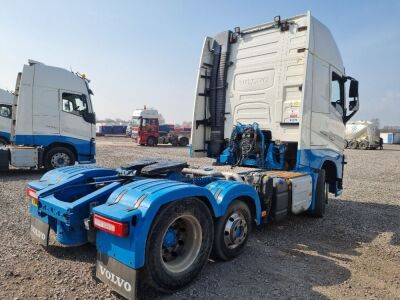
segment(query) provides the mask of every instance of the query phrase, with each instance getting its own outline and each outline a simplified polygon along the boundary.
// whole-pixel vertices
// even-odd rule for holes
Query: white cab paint
[[[262,130],[271,130],[273,140],[298,143],[298,149],[330,149],[342,155],[344,142],[344,128],[343,117],[331,103],[332,71],[339,76],[344,76],[344,69],[340,53],[329,30],[309,13],[285,19],[291,24],[286,32],[272,26],[274,22],[268,23],[242,30],[237,42],[232,44],[229,59],[232,63],[228,70],[227,78],[225,138],[229,138],[233,127],[237,122],[248,123],[258,122]],[[203,95],[206,83],[204,63],[212,64],[212,55],[208,49],[213,38],[207,37],[204,43],[200,61],[199,72],[194,106],[191,155],[195,157],[206,157],[207,153],[201,151],[210,137],[209,127],[205,130],[203,125],[196,126],[196,120],[206,119],[210,114]]]

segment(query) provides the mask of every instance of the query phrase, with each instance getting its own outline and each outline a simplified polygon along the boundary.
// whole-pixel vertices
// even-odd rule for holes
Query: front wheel
[[[182,288],[193,280],[200,272],[207,262],[212,247],[213,239],[213,220],[210,212],[207,206],[202,202],[195,198],[190,198],[171,203],[161,210],[154,222],[148,238],[146,249],[146,263],[144,269],[144,273],[147,283],[156,290],[166,293],[170,293]]]
[[[226,261],[238,256],[242,253],[247,242],[251,229],[251,214],[248,205],[244,202],[240,200],[233,201],[224,216],[217,220],[215,228],[213,251],[213,256],[218,259]]]
[[[45,154],[44,159],[44,167],[48,170],[54,169],[56,168],[63,167],[76,164],[75,163],[75,156],[73,152],[67,148],[61,147],[56,147],[51,149]]]
[[[147,146],[156,146],[157,144],[156,138],[152,136],[150,136],[149,138],[148,136],[147,142]]]

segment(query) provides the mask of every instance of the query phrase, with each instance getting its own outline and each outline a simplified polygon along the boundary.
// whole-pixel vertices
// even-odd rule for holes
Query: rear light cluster
[[[29,187],[27,187],[26,190],[26,195],[30,198],[37,200],[38,198],[36,192],[37,191]]]
[[[122,237],[127,236],[129,233],[129,224],[124,222],[115,221],[96,214],[95,214],[93,218],[93,221],[94,227],[117,236]]]

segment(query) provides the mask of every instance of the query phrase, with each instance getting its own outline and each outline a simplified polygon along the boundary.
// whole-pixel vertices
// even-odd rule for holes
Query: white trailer
[[[359,149],[363,150],[372,149],[377,149],[380,144],[380,140],[379,129],[374,123],[367,121],[353,121],[346,124],[345,139],[346,139],[345,144],[347,148],[354,149]]]
[[[8,169],[10,165],[19,168],[43,168],[50,169],[75,164],[75,162],[84,163],[95,163],[95,119],[91,99],[92,92],[89,88],[88,81],[84,75],[79,75],[61,68],[49,66],[39,62],[29,60],[29,64],[24,66],[22,72],[18,74],[15,91],[13,96],[10,133],[10,145],[0,148],[0,170]]]
[[[6,145],[10,143],[10,136],[11,124],[12,110],[13,94],[7,91],[0,89],[0,146]]]

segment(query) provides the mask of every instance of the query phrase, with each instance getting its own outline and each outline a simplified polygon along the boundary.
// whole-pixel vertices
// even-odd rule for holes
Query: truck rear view
[[[237,257],[245,250],[252,226],[273,220],[278,221],[289,215],[306,213],[314,218],[324,215],[329,192],[339,194],[342,189],[344,158],[344,124],[358,109],[358,82],[345,75],[339,52],[329,30],[309,14],[283,20],[276,18],[274,22],[243,30],[226,31],[213,38],[206,38],[202,53],[194,109],[191,156],[215,158],[216,164],[230,167],[212,169],[192,168],[184,161],[148,158],[126,163],[116,170],[97,168],[67,167],[49,172],[39,181],[29,183],[27,193],[31,201],[31,237],[46,246],[50,228],[54,231],[59,242],[67,246],[86,243],[91,235],[96,234],[97,261],[96,276],[126,298],[135,299],[140,279],[156,290],[169,293],[181,289],[195,278],[207,262],[211,253],[214,259],[226,261]],[[350,80],[349,96],[353,98],[347,106],[345,96],[345,83]]]
[[[326,27],[308,13],[284,20],[277,16],[273,22],[246,29],[237,28],[233,31],[222,32],[214,38],[206,37],[202,52],[194,108],[191,153],[193,157],[212,157],[222,164],[261,166],[274,169],[295,170],[305,167],[316,169],[325,169],[331,192],[339,193],[341,189],[344,158],[343,153],[345,141],[345,124],[358,109],[358,82],[345,74],[341,55],[331,34]],[[350,81],[349,94],[351,101],[346,101],[346,81]]]

